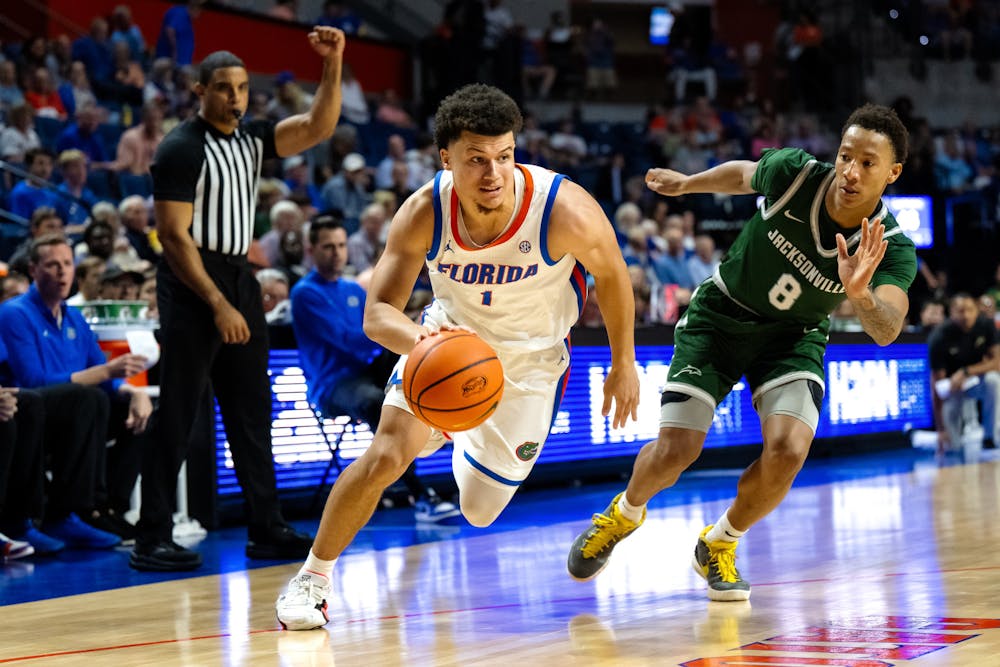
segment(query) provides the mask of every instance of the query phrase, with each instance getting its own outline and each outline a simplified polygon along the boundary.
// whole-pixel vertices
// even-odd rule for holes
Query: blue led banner
[[[830,344],[826,358],[827,387],[816,437],[833,437],[902,431],[932,426],[931,400],[926,346],[921,343],[899,343],[885,347],[868,344]],[[610,365],[610,350],[605,346],[575,346],[567,389],[553,428],[540,459],[542,464],[634,455],[645,442],[656,437],[659,418],[659,396],[672,356],[673,346],[639,346],[636,350],[642,390],[638,421],[614,431],[600,412],[603,399],[603,382]],[[272,350],[270,363],[273,450],[279,488],[314,487],[331,457],[319,422],[306,401],[306,386],[296,350]],[[722,447],[760,443],[760,423],[752,406],[750,389],[741,381],[719,406],[705,446]],[[365,451],[372,436],[365,425],[355,426],[344,416],[322,424],[331,439],[345,430],[339,448],[345,464]],[[217,469],[220,495],[240,493],[220,417],[216,410]],[[449,447],[417,463],[421,474],[449,473],[452,464]]]

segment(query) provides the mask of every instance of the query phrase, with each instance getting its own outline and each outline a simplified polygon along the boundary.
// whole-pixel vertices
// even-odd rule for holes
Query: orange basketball
[[[429,426],[445,432],[457,432],[471,429],[485,421],[496,410],[503,393],[504,379],[502,366],[493,348],[475,334],[464,331],[443,331],[419,342],[409,354],[403,371],[403,392],[410,407],[416,416]]]

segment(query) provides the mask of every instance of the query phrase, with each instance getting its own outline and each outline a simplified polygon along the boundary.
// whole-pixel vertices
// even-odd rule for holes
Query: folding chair
[[[331,471],[335,466],[338,476],[344,467],[339,457],[339,450],[341,442],[348,429],[353,433],[362,420],[352,420],[343,424],[341,429],[332,433],[328,432],[326,424],[327,418],[319,407],[311,406],[322,435],[331,455],[316,487],[310,506],[310,512],[314,512],[329,478]]]

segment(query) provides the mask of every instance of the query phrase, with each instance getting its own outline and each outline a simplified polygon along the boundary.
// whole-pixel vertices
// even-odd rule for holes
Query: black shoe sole
[[[135,570],[144,571],[167,572],[180,572],[193,570],[199,568],[202,564],[202,560],[199,554],[196,560],[182,561],[181,562],[162,559],[140,554],[133,552],[129,559],[129,566]]]

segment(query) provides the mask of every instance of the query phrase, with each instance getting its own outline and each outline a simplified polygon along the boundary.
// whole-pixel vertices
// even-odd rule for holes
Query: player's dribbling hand
[[[465,325],[444,324],[439,327],[425,325],[420,327],[421,330],[414,340],[414,344],[419,343],[420,341],[444,331],[464,331],[469,333],[476,334],[474,330]]]
[[[604,402],[602,408],[602,415],[606,417],[610,414],[613,400],[615,409],[612,421],[612,428],[618,428],[626,426],[627,417],[631,416],[633,421],[637,421],[637,408],[639,401],[639,381],[634,363],[626,367],[612,367],[607,376],[604,385]]]
[[[651,190],[665,196],[676,196],[684,194],[684,186],[687,176],[671,169],[657,168],[652,168],[647,171],[645,178],[646,186]]]
[[[863,218],[861,229],[861,239],[853,255],[848,254],[848,249],[845,237],[839,232],[836,236],[838,255],[838,274],[848,299],[854,299],[862,296],[868,288],[875,271],[885,254],[889,242],[883,238],[885,229],[881,221],[877,219],[870,227],[868,218]]]
[[[327,58],[333,56],[342,56],[345,47],[346,41],[343,31],[337,28],[326,26],[315,26],[312,31],[307,35],[311,46],[321,57]]]
[[[246,344],[250,339],[250,332],[245,319],[242,314],[227,302],[220,307],[214,314],[214,321],[217,328],[220,333],[223,343],[228,344]]]

